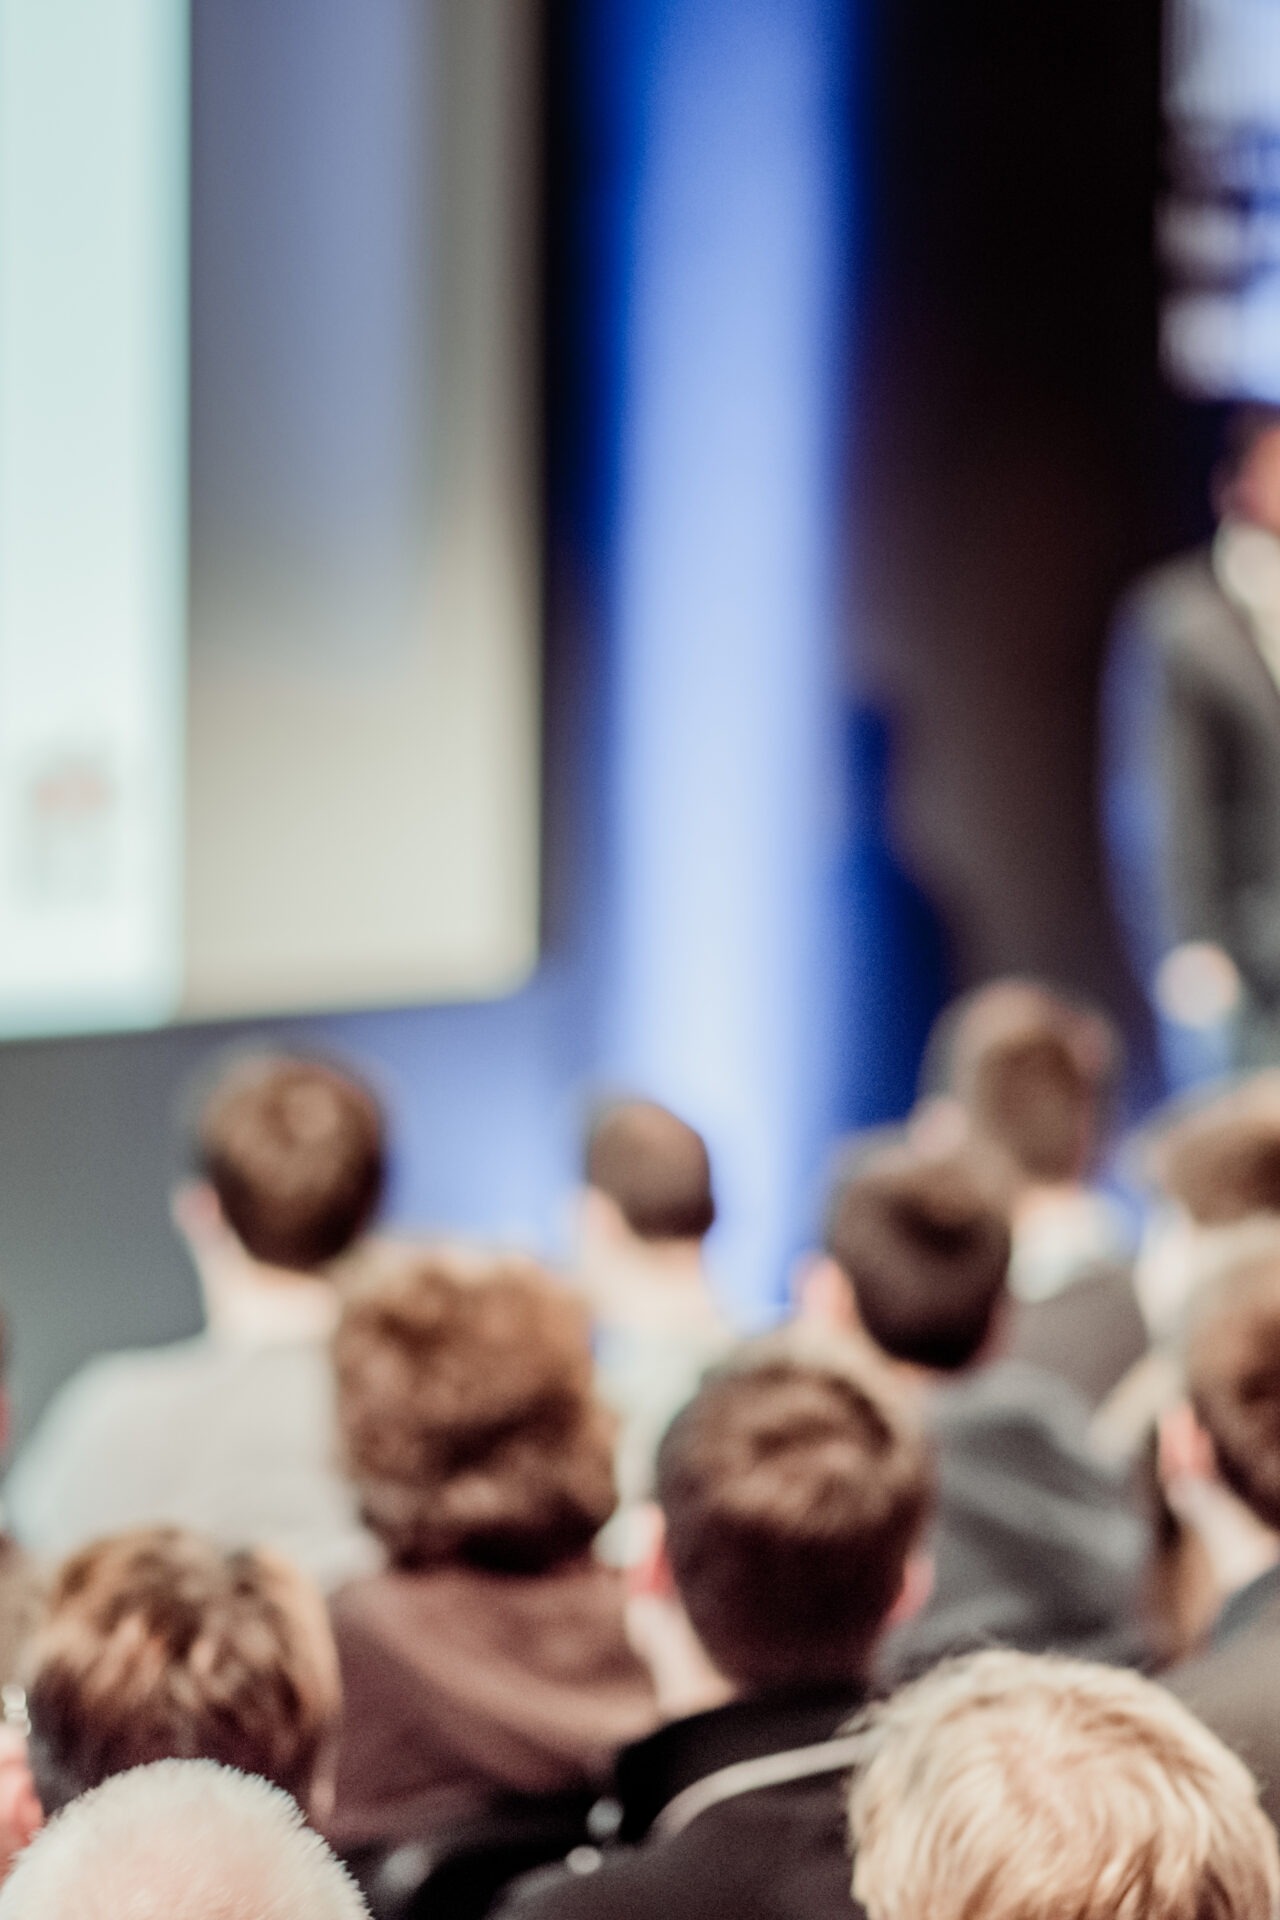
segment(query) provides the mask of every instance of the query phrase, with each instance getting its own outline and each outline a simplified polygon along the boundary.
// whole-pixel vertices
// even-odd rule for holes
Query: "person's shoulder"
[[[684,1920],[716,1920],[729,1911],[739,1920],[859,1920],[851,1897],[843,1801],[837,1786],[826,1780],[742,1795],[705,1812],[676,1835],[602,1857],[582,1848],[563,1869],[532,1876],[514,1889],[500,1911],[500,1920],[641,1920],[664,1920],[677,1910]]]
[[[1258,1780],[1265,1805],[1274,1820],[1280,1810],[1280,1611],[1273,1608],[1229,1639],[1213,1645],[1161,1674],[1161,1683],[1244,1761]]]
[[[1226,604],[1214,573],[1211,547],[1203,545],[1162,561],[1143,573],[1129,585],[1118,605],[1117,620],[1119,624],[1131,623],[1145,629],[1155,639],[1180,624],[1188,610],[1203,611],[1206,605]]]
[[[112,1486],[120,1474],[132,1480],[157,1457],[156,1435],[173,1436],[177,1421],[192,1405],[192,1361],[189,1350],[202,1344],[194,1340],[163,1347],[117,1351],[91,1359],[57,1391],[41,1415],[6,1480],[6,1504],[19,1539],[43,1552],[64,1552],[85,1536],[105,1485]],[[104,1530],[101,1521],[91,1531]]]
[[[1131,675],[1159,673],[1175,685],[1215,687],[1224,674],[1230,682],[1232,665],[1249,636],[1241,618],[1219,585],[1208,546],[1160,564],[1138,579],[1119,602],[1112,624],[1109,678],[1117,685]]]
[[[1079,1390],[1057,1373],[1020,1358],[1005,1357],[965,1373],[939,1387],[932,1402],[931,1423],[940,1437],[1009,1426],[1049,1430],[1074,1441],[1087,1435],[1090,1416],[1088,1404]]]
[[[1280,1737],[1280,1719],[1276,1712],[1280,1701],[1280,1602],[1274,1601],[1229,1637],[1219,1639],[1166,1671],[1161,1677],[1164,1684],[1185,1703],[1209,1716],[1215,1709],[1248,1719],[1277,1720],[1277,1741]]]
[[[57,1425],[120,1413],[130,1415],[137,1411],[140,1399],[159,1391],[179,1391],[207,1366],[209,1344],[201,1335],[190,1339],[151,1348],[124,1349],[95,1356],[74,1373],[53,1396],[40,1424]]]
[[[1007,1357],[938,1392],[930,1415],[945,1483],[949,1458],[1009,1470],[1019,1482],[1032,1481],[1054,1489],[1058,1495],[1106,1509],[1129,1510],[1130,1496],[1126,1472],[1100,1456],[1091,1436],[1091,1408],[1076,1385],[1039,1365]]]
[[[586,1846],[576,1850],[563,1865],[541,1869],[523,1877],[507,1890],[497,1910],[497,1920],[597,1920],[664,1920],[673,1903],[673,1888],[660,1862],[655,1875],[654,1848],[642,1848],[607,1854]]]

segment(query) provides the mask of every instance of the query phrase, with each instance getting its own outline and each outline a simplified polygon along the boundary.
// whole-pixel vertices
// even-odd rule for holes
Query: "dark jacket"
[[[885,1661],[894,1678],[918,1672],[945,1654],[997,1643],[1032,1652],[1054,1650],[1103,1659],[1140,1660],[1144,1650],[1137,1628],[1140,1588],[1147,1555],[1147,1531],[1124,1477],[1098,1461],[1089,1445],[1087,1404],[1063,1379],[1019,1362],[1005,1359],[936,1391],[929,1416],[937,1451],[938,1499],[928,1546],[934,1561],[934,1591],[925,1612],[890,1638]]]
[[[851,1900],[843,1771],[749,1791],[704,1809],[671,1838],[652,1835],[655,1820],[689,1786],[741,1761],[812,1746],[830,1738],[865,1697],[846,1684],[746,1700],[671,1723],[620,1755],[616,1779],[624,1847],[604,1857],[595,1871],[540,1876],[512,1894],[502,1912],[510,1920],[732,1920],[857,1920],[860,1911]]]
[[[658,1710],[649,1673],[625,1638],[623,1581],[617,1572],[585,1557],[535,1576],[505,1575],[456,1566],[417,1572],[390,1571],[346,1586],[330,1602],[342,1678],[343,1708],[335,1805],[325,1831],[339,1850],[347,1853],[424,1839],[433,1830],[476,1815],[505,1795],[552,1796],[607,1782],[617,1749],[654,1725]]]
[[[1164,1675],[1166,1685],[1243,1759],[1259,1781],[1262,1802],[1273,1823],[1280,1827],[1280,1569],[1277,1565],[1228,1600],[1217,1621],[1208,1649]]]
[[[1245,618],[1222,592],[1207,548],[1169,563],[1147,575],[1128,596],[1117,619],[1106,686],[1106,815],[1117,905],[1127,924],[1142,977],[1150,980],[1161,954],[1180,941],[1202,939],[1222,944],[1241,971],[1251,1001],[1245,1042],[1248,1057],[1266,1056],[1265,1034],[1280,1011],[1280,693]]]

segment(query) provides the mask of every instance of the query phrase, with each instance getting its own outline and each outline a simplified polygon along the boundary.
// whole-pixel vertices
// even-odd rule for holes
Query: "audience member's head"
[[[1270,1070],[1254,1075],[1223,1092],[1204,1097],[1156,1125],[1143,1142],[1145,1171],[1159,1202],[1148,1224],[1134,1275],[1135,1289],[1153,1337],[1166,1341],[1182,1338],[1188,1312],[1198,1295],[1212,1287],[1218,1275],[1267,1245],[1280,1225],[1280,1071]]]
[[[922,1530],[931,1494],[931,1471],[925,1442],[904,1408],[892,1377],[864,1352],[836,1348],[819,1358],[794,1342],[773,1340],[745,1350],[740,1361],[712,1374],[670,1427],[658,1452],[656,1497],[665,1521],[665,1552],[677,1593],[699,1643],[720,1674],[742,1689],[861,1678],[876,1642],[903,1593],[909,1556]]]
[[[716,1214],[708,1152],[703,1137],[669,1110],[651,1101],[627,1100],[606,1107],[594,1119],[587,1138],[584,1173],[588,1192],[608,1202],[627,1233],[642,1243],[701,1242],[713,1225]]]
[[[1225,1093],[1204,1100],[1157,1135],[1151,1150],[1151,1168],[1160,1189],[1201,1228],[1230,1226],[1257,1215],[1280,1215],[1280,1069],[1259,1072]]]
[[[849,1285],[858,1321],[868,1336],[893,1360],[928,1369],[955,1370],[968,1366],[989,1345],[1005,1295],[1011,1243],[1008,1220],[987,1158],[976,1148],[963,1146],[945,1154],[929,1154],[902,1142],[879,1147],[857,1160],[836,1187],[828,1210],[826,1251]]]
[[[1029,980],[1001,979],[979,989],[943,1015],[931,1053],[945,1093],[961,1105],[977,1135],[1002,1153],[1020,1185],[1059,1185],[1080,1182],[1100,1154],[1121,1057],[1118,1033],[1108,1017]]]
[[[539,1572],[585,1551],[614,1508],[613,1420],[595,1398],[589,1336],[581,1305],[532,1262],[507,1256],[471,1262],[460,1255],[440,1252],[413,1255],[366,1276],[346,1301],[335,1342],[339,1418],[348,1468],[359,1490],[364,1516],[398,1566],[419,1569],[453,1562],[506,1571]]]
[[[347,1250],[369,1224],[382,1194],[386,1155],[383,1115],[373,1094],[344,1071],[315,1060],[278,1055],[242,1057],[224,1075],[206,1099],[196,1125],[194,1147],[201,1196],[212,1202],[216,1223],[229,1230],[253,1262],[306,1274],[322,1268]],[[202,1210],[189,1194],[179,1219],[190,1235],[198,1236]]]
[[[227,1553],[198,1536],[166,1527],[107,1538],[74,1554],[61,1568],[31,1651],[28,1702],[32,1775],[41,1805],[49,1814],[111,1776],[160,1759],[202,1757],[269,1779],[308,1806],[317,1782],[317,1771],[336,1727],[339,1699],[336,1656],[322,1598],[292,1563],[264,1550]]]
[[[1186,1472],[1199,1468],[1204,1478],[1216,1477],[1264,1527],[1280,1535],[1280,1238],[1278,1234],[1269,1254],[1246,1259],[1226,1271],[1197,1304],[1188,1329],[1184,1359],[1188,1402],[1203,1441],[1198,1456],[1187,1443],[1195,1437],[1185,1432],[1168,1465]]]
[[[158,1762],[115,1777],[66,1808],[20,1857],[0,1894],[0,1920],[225,1920],[367,1920],[367,1909],[355,1885],[324,1842],[304,1825],[295,1802],[270,1784],[203,1760]]]
[[[1088,1920],[1274,1920],[1280,1895],[1278,1844],[1246,1768],[1169,1693],[1133,1673],[1051,1657],[989,1650],[936,1668],[868,1716],[868,1756],[855,1779],[851,1804],[855,1894],[874,1920]]]

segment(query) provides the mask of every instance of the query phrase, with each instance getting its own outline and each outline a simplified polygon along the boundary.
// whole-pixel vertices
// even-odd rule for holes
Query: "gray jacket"
[[[1221,944],[1240,968],[1251,1003],[1251,1016],[1265,1027],[1280,1015],[1280,692],[1246,620],[1220,589],[1207,548],[1163,565],[1143,578],[1124,601],[1116,619],[1104,701],[1104,806],[1117,905],[1146,981],[1163,953],[1183,940],[1204,939]]]
[[[355,1493],[339,1469],[329,1347],[324,1339],[253,1344],[205,1334],[180,1343],[104,1356],[88,1364],[54,1398],[7,1480],[6,1501],[10,1525],[23,1546],[51,1561],[100,1536],[150,1524],[180,1525],[205,1533],[229,1548],[265,1544],[288,1554],[328,1591],[382,1565],[381,1550],[360,1524]]]
[[[991,1643],[1035,1652],[1053,1650],[1106,1659],[1140,1659],[1144,1651],[1138,1627],[1140,1588],[1147,1555],[1147,1530],[1123,1478],[1099,1461],[1090,1449],[1088,1405],[1065,1380],[1020,1362],[1005,1359],[936,1392],[931,1421],[938,1462],[938,1501],[929,1547],[934,1560],[935,1584],[930,1602],[920,1617],[891,1637],[886,1658],[894,1676],[919,1671],[944,1655]]]

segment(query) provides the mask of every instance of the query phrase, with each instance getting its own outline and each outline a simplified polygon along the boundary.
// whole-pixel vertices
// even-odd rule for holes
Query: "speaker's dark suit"
[[[1160,567],[1140,581],[1124,602],[1115,629],[1104,704],[1105,810],[1117,901],[1148,984],[1161,955],[1183,940],[1208,940],[1222,945],[1238,966],[1249,997],[1243,1036],[1246,1058],[1275,1057],[1280,1027],[1280,691],[1247,619],[1220,588],[1208,548]]]

